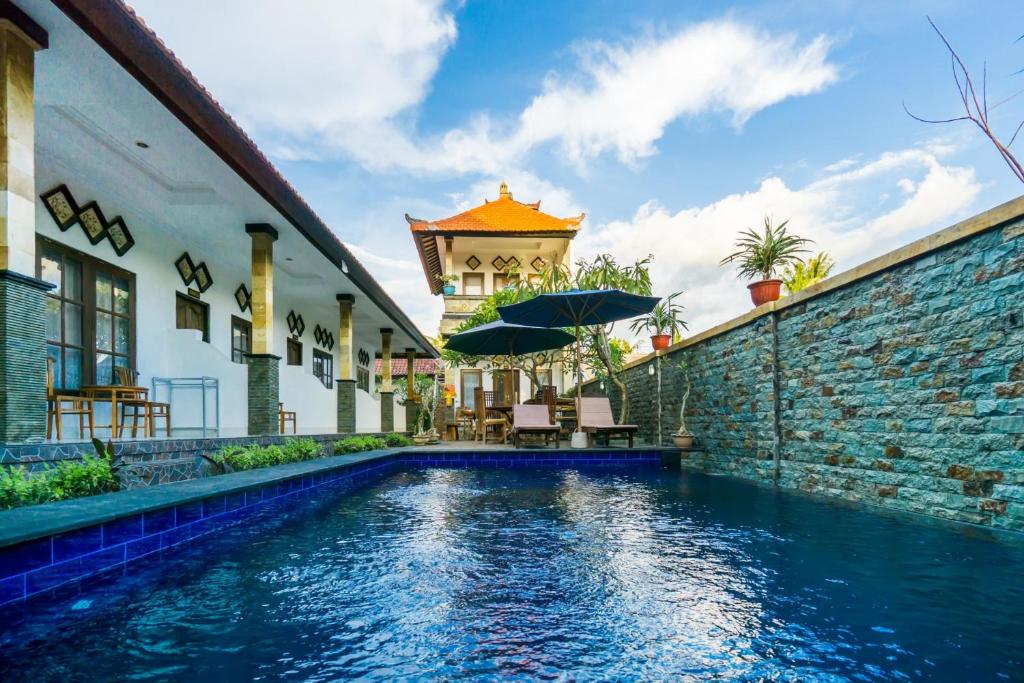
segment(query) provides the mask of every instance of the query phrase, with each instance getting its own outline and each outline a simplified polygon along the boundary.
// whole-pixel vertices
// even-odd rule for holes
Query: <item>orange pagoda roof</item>
[[[437,279],[442,273],[441,259],[435,238],[465,235],[492,235],[561,237],[574,238],[586,214],[574,217],[560,218],[540,211],[540,201],[531,204],[515,201],[506,183],[502,182],[499,188],[499,197],[495,200],[484,200],[484,204],[447,218],[430,221],[405,215],[416,244],[432,294],[438,294],[441,290],[441,284]]]

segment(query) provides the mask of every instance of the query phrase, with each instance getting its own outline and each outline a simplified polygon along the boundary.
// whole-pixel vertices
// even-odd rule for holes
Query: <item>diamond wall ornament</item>
[[[303,319],[301,315],[298,315],[296,319],[296,327],[295,331],[296,335],[300,337],[303,335],[305,328],[305,324]]]
[[[332,332],[327,333],[327,346],[328,350],[333,350],[335,344],[335,340]]]
[[[189,254],[185,251],[175,262],[176,268],[184,284],[187,286],[191,284],[195,277],[195,266]]]
[[[248,309],[251,309],[251,294],[243,282],[236,290],[234,294],[236,301],[241,311],[244,312]]]
[[[499,256],[497,256],[492,260],[491,264],[496,270],[501,271],[505,269],[506,265],[506,260]]]
[[[294,311],[290,311],[286,317],[286,321],[288,328],[289,332],[294,333],[296,329],[297,317]]]
[[[77,221],[80,210],[72,195],[66,186],[62,184],[41,195],[45,207],[61,231],[66,231]]]
[[[357,358],[359,365],[364,366],[368,366],[370,360],[369,353],[360,347],[357,354]]]
[[[513,256],[506,260],[505,263],[505,268],[517,268],[521,267],[521,263],[517,257]]]
[[[470,269],[474,271],[480,266],[481,262],[475,255],[471,255],[465,262],[465,263]]]
[[[531,262],[531,266],[537,271],[541,271],[546,264],[545,260],[539,256],[536,256]]]
[[[212,286],[213,282],[207,266],[204,261],[196,266],[195,271],[195,276],[194,281],[200,292],[205,292]]]
[[[111,221],[107,226],[106,234],[115,252],[118,256],[122,256],[134,246],[135,242],[123,219],[119,216]]]
[[[323,332],[321,327],[317,324],[314,330],[314,339],[318,344],[322,344],[323,336],[322,337]]]
[[[83,207],[78,215],[78,219],[91,244],[96,245],[105,238],[107,222],[102,212],[97,203],[94,201],[88,203]]]

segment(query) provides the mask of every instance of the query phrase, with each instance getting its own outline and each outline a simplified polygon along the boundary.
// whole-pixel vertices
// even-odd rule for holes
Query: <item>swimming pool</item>
[[[32,604],[9,610],[0,629],[0,679],[274,680],[441,678],[752,680],[1013,680],[1024,668],[1024,543],[1012,536],[837,505],[736,481],[652,467],[617,469],[417,468],[389,473],[360,488],[333,489],[270,506],[254,519],[130,568],[118,581],[92,587],[68,602]]]

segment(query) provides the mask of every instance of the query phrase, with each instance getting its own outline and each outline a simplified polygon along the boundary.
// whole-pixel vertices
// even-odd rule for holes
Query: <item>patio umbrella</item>
[[[616,289],[603,290],[570,290],[563,292],[541,294],[531,299],[519,303],[498,307],[498,313],[504,321],[513,324],[563,328],[574,326],[577,373],[577,399],[582,385],[582,371],[580,365],[580,326],[601,325],[649,313],[660,301],[659,297],[636,295]]]
[[[445,344],[445,348],[469,355],[478,356],[515,356],[561,348],[573,342],[573,336],[559,329],[554,329],[511,324],[499,320],[479,326],[451,336]]]
[[[573,342],[573,336],[559,329],[510,324],[499,320],[453,335],[447,340],[445,348],[469,355],[478,356],[492,356],[503,355],[514,356],[561,348]]]

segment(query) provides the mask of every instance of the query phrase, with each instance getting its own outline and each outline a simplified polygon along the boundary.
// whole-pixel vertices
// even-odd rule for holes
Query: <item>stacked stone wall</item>
[[[686,466],[718,473],[726,473],[815,493],[974,523],[1024,530],[1024,218],[1018,217],[959,241],[902,261],[893,266],[764,315],[662,355],[662,441],[667,444],[678,423],[678,409],[685,382],[677,363],[687,361],[692,388],[687,408],[687,426],[697,436],[700,452],[683,455]],[[649,374],[650,359],[623,372],[631,399],[630,421],[640,425],[643,440],[656,441],[657,403],[656,379]],[[587,394],[608,393],[617,406],[617,394],[592,383],[584,387]]]

